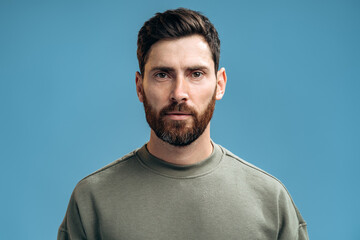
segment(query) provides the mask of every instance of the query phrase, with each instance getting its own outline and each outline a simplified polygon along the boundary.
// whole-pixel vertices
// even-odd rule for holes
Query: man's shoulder
[[[237,172],[242,174],[242,183],[245,183],[249,187],[246,189],[260,198],[266,196],[266,203],[271,202],[271,199],[275,199],[279,202],[281,210],[280,208],[279,212],[283,211],[283,214],[289,214],[290,212],[296,216],[300,225],[300,230],[305,232],[301,234],[307,234],[306,231],[306,224],[300,213],[297,208],[289,192],[283,183],[277,178],[256,166],[244,160],[223,147],[220,146],[223,150],[226,159]]]
[[[79,190],[88,188],[90,186],[94,187],[96,186],[100,186],[106,184],[110,182],[122,172],[131,171],[133,165],[136,164],[136,153],[138,149],[136,149],[131,152],[118,159],[103,167],[88,175],[82,179],[80,180],[75,189],[75,190]]]
[[[246,161],[233,153],[227,149],[219,145],[223,152],[224,152],[224,156],[227,163],[228,165],[229,163],[234,170],[235,171],[241,171],[238,173],[242,175],[248,180],[247,182],[251,184],[254,184],[267,185],[272,188],[278,188],[279,190],[283,190],[287,191],[283,183],[278,179],[269,173],[262,169]]]

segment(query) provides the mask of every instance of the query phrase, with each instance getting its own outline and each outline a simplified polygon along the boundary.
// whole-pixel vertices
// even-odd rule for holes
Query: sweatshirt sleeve
[[[279,199],[278,207],[279,211],[279,224],[280,228],[279,229],[278,240],[309,240],[307,229],[307,225],[296,206],[295,205],[288,192],[286,190],[280,194]]]
[[[63,221],[59,228],[58,233],[57,240],[87,240],[79,212],[78,206],[77,204],[74,196],[75,194],[73,193],[70,199],[68,207]]]
[[[299,225],[298,238],[296,239],[301,240],[309,240],[309,237],[308,236],[306,223],[303,223]]]

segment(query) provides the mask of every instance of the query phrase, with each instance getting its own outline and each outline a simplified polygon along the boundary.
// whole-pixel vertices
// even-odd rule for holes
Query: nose
[[[177,77],[175,81],[173,82],[173,86],[171,94],[171,101],[179,103],[187,101],[189,97],[188,92],[188,85],[185,78],[181,77]]]

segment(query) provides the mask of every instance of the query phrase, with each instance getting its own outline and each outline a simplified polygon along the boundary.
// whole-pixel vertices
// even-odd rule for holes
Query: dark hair
[[[198,34],[204,37],[210,48],[212,55],[216,73],[219,67],[220,49],[220,40],[217,32],[215,28],[208,18],[203,15],[199,12],[183,8],[179,8],[172,10],[168,10],[162,13],[156,13],[154,17],[145,22],[138,34],[137,49],[137,57],[139,62],[139,66],[141,74],[144,74],[144,70],[150,48],[155,43],[160,40],[165,39],[179,38],[191,35]]]

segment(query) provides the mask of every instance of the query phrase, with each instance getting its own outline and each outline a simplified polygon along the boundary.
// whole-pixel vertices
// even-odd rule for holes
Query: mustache
[[[165,116],[168,112],[177,111],[185,112],[191,115],[196,115],[196,113],[195,109],[189,106],[185,103],[180,103],[174,102],[165,107],[159,112],[159,116],[161,117]]]

